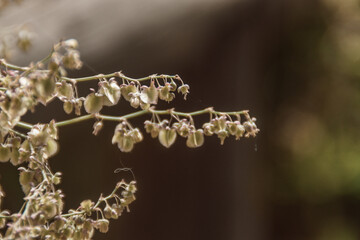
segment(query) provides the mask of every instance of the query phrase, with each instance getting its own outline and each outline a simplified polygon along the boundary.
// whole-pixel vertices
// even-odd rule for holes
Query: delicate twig
[[[30,69],[29,67],[22,67],[7,63],[5,59],[0,59],[0,65],[2,65],[6,67],[7,68],[14,69],[12,70],[26,71]]]
[[[94,118],[111,121],[121,121],[127,119],[129,119],[150,113],[160,115],[168,115],[175,114],[179,116],[187,117],[191,116],[195,116],[208,113],[223,114],[233,115],[235,116],[241,114],[247,114],[247,110],[231,112],[224,112],[214,111],[213,108],[208,108],[201,110],[187,113],[183,112],[174,111],[173,109],[165,110],[154,110],[152,107],[147,110],[143,110],[121,116],[112,116],[97,114],[90,114],[59,122],[55,123],[57,127],[60,127],[73,124]],[[17,126],[22,128],[31,129],[32,125],[28,123],[22,122],[18,122]]]
[[[175,79],[179,79],[178,75],[152,75],[147,77],[139,78],[131,78],[126,76],[120,72],[114,72],[116,73],[106,74],[100,74],[92,76],[79,78],[75,78],[61,77],[62,81],[63,80],[74,82],[82,82],[94,80],[97,80],[105,78],[118,77],[129,81],[138,82],[154,79],[171,78]]]

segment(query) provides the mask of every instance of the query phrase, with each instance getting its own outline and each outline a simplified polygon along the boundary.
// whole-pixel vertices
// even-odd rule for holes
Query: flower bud
[[[177,134],[175,129],[171,129],[170,127],[165,127],[167,128],[162,128],[159,133],[159,140],[161,144],[167,148],[169,148],[175,142]]]

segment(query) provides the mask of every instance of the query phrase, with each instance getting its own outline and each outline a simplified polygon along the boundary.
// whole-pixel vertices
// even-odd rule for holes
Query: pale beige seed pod
[[[186,144],[189,148],[194,148],[201,147],[204,143],[204,137],[203,130],[201,129],[199,129],[195,131],[191,131],[187,139]]]
[[[140,95],[140,100],[146,104],[157,104],[158,100],[158,98],[159,94],[157,89],[155,86],[154,81],[151,81],[150,85],[149,87],[145,86],[142,87],[142,91]]]
[[[95,93],[90,93],[86,98],[84,104],[85,109],[87,113],[96,113],[100,111],[102,109],[103,105],[103,100],[102,96]]]
[[[159,140],[161,144],[167,148],[168,148],[172,145],[173,145],[176,139],[177,135],[176,130],[169,127],[165,127],[167,128],[162,128],[159,132]]]
[[[211,123],[204,123],[203,127],[204,133],[206,136],[212,136],[214,133],[214,125]]]
[[[10,146],[9,146],[6,144],[1,144],[0,147],[0,162],[6,162],[10,160],[11,155]]]
[[[129,85],[123,84],[120,86],[122,96],[128,101],[130,101],[131,97],[133,96],[131,95],[138,92],[138,90],[134,84],[135,83],[130,83]],[[132,94],[130,94],[131,92]]]
[[[98,135],[98,134],[103,127],[103,123],[102,121],[98,121],[94,123],[93,128],[93,132],[92,132],[95,136]]]
[[[115,105],[119,102],[121,95],[120,87],[118,85],[114,80],[109,81],[111,82],[103,81],[105,82],[100,82],[100,86],[99,93],[103,95],[103,105],[107,106],[111,106]]]

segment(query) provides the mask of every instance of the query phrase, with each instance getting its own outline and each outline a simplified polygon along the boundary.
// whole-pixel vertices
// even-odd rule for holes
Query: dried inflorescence
[[[259,131],[255,123],[255,119],[249,116],[248,111],[220,112],[210,108],[188,113],[178,112],[174,109],[160,110],[154,109],[159,101],[170,102],[179,94],[186,98],[189,93],[189,85],[185,84],[178,75],[152,75],[144,78],[134,79],[126,76],[121,72],[78,78],[66,77],[68,69],[79,69],[82,65],[77,40],[71,39],[56,44],[50,54],[43,59],[26,67],[20,67],[7,63],[4,59],[0,59],[0,162],[4,163],[9,162],[19,169],[19,181],[25,194],[23,207],[16,214],[0,208],[0,228],[5,229],[3,239],[91,239],[95,229],[103,233],[108,231],[110,219],[117,219],[122,213],[124,209],[129,210],[129,204],[135,200],[136,185],[134,181],[128,183],[121,181],[116,185],[113,192],[105,197],[101,195],[96,203],[89,200],[83,201],[78,208],[64,213],[64,195],[57,186],[61,181],[61,172],[51,172],[49,159],[58,152],[58,128],[90,119],[94,119],[93,134],[98,135],[106,121],[116,121],[112,143],[117,145],[121,152],[131,152],[135,145],[144,139],[141,129],[130,125],[130,119],[148,114],[152,117],[144,122],[145,131],[153,138],[158,138],[160,144],[168,148],[174,144],[178,136],[186,138],[186,147],[197,148],[204,144],[205,136],[217,135],[222,145],[227,137],[234,136],[237,141],[242,137],[255,137]],[[29,111],[33,111],[38,104],[46,105],[55,98],[63,102],[63,109],[68,114],[74,112],[78,117],[60,122],[54,120],[45,124],[38,123],[34,125],[22,122],[20,118]],[[126,102],[138,111],[120,116],[109,116],[101,114],[102,108],[116,106],[121,102]],[[86,96],[78,96],[78,83],[98,80],[98,89],[90,89]],[[199,128],[195,126],[194,117],[201,114],[208,114],[210,119]],[[0,205],[5,194],[0,185]],[[26,128],[26,133],[19,131]]]

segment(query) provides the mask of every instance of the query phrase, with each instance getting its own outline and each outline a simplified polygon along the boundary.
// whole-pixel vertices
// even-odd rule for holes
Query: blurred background
[[[61,39],[74,38],[79,40],[84,65],[83,70],[69,73],[72,78],[122,70],[129,77],[141,77],[156,73],[178,74],[192,88],[187,102],[179,98],[170,104],[163,104],[157,108],[175,107],[182,111],[191,111],[211,106],[220,111],[249,109],[252,116],[256,117],[261,132],[256,139],[227,140],[222,147],[216,137],[207,137],[203,148],[187,149],[184,139],[178,139],[173,147],[166,149],[148,136],[129,154],[122,153],[110,143],[115,123],[107,123],[98,137],[91,135],[93,121],[60,128],[60,152],[51,161],[52,169],[63,172],[63,181],[60,186],[65,193],[66,209],[76,208],[83,199],[96,200],[101,192],[109,193],[117,181],[123,179],[132,180],[130,172],[113,173],[115,169],[125,166],[133,169],[138,185],[137,200],[130,206],[132,211],[111,222],[109,234],[97,233],[94,239],[106,239],[193,240],[197,239],[216,240],[221,239],[272,240],[353,240],[360,239],[360,112],[360,0],[279,0],[275,1],[255,0],[105,0],[51,1],[39,0],[25,1],[19,4],[12,3],[0,12],[0,32],[25,24],[34,34],[33,45],[27,53],[7,53],[11,62],[26,65],[47,55],[53,44]],[[18,183],[18,171],[8,163],[0,166],[1,182],[7,195],[3,208],[15,210],[21,206],[23,194]],[[58,102],[52,102],[48,108],[39,107],[35,114],[25,115],[24,120],[32,123],[64,120],[75,116],[66,116]],[[105,114],[120,115],[133,111],[123,100],[119,106],[103,110]],[[83,95],[97,83],[85,83],[80,86]],[[130,121],[140,128],[146,118]],[[207,119],[199,117],[198,122]]]

